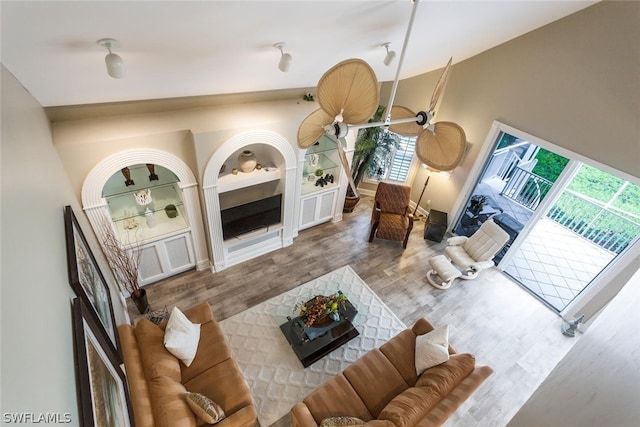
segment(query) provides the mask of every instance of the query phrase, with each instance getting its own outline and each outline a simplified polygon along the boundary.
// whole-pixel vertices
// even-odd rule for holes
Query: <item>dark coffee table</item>
[[[352,322],[357,314],[357,310],[348,300],[340,307],[340,320],[321,328],[305,327],[303,321],[299,317],[293,318],[288,318],[288,321],[280,326],[280,328],[292,348],[294,352],[305,368],[360,334],[353,325]]]

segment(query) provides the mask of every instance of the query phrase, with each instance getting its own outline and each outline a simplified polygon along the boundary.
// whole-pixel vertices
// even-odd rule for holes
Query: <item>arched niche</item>
[[[100,225],[103,221],[111,219],[106,199],[102,196],[105,185],[111,176],[120,172],[123,168],[138,164],[154,164],[170,170],[180,180],[177,184],[181,193],[186,221],[189,226],[196,266],[197,270],[202,270],[210,266],[206,245],[203,221],[198,192],[198,184],[192,171],[182,160],[170,153],[153,149],[132,149],[113,154],[99,162],[88,174],[83,184],[81,197],[83,208],[96,234],[100,236]]]
[[[204,198],[209,231],[209,240],[213,256],[213,267],[215,271],[220,271],[230,266],[292,244],[294,232],[294,214],[296,210],[296,153],[291,145],[284,137],[270,131],[250,131],[235,136],[226,141],[213,153],[206,166],[203,179]],[[251,192],[256,185],[263,185],[266,179],[277,187],[282,196],[282,224],[278,229],[259,232],[233,240],[224,241],[221,212],[224,207],[224,192],[233,191],[238,194],[244,191]],[[238,154],[246,149],[256,152],[258,162],[263,164],[271,170],[254,171],[253,175],[240,172],[236,175],[230,175],[230,170],[236,167]],[[272,177],[264,178],[265,174],[276,174],[277,178]],[[224,164],[224,172],[220,171]]]

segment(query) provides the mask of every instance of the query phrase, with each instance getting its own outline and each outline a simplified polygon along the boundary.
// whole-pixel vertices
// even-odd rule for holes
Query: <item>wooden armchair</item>
[[[374,236],[381,239],[402,241],[402,247],[406,248],[409,236],[413,226],[413,217],[409,212],[409,208],[411,187],[407,185],[380,182],[376,190],[374,205],[372,212],[369,242],[373,242]]]

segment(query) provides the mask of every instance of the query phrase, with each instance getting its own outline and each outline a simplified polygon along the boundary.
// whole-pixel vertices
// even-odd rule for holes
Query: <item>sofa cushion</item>
[[[165,376],[159,376],[149,380],[149,391],[154,413],[155,427],[197,427],[196,417],[186,402],[184,395],[187,391],[184,386],[177,381]]]
[[[200,338],[195,358],[189,367],[185,366],[184,364],[180,364],[182,378],[182,382],[185,383],[199,375],[211,367],[231,358],[231,354],[224,335],[216,320],[212,319],[200,325]]]
[[[216,403],[204,395],[199,393],[187,392],[185,395],[186,402],[190,408],[198,418],[206,423],[214,424],[225,418],[225,414],[222,408]]]
[[[163,342],[164,336],[164,331],[159,327],[148,320],[143,318],[136,323],[135,330],[136,339],[140,353],[142,364],[147,380],[160,376],[166,376],[176,381],[181,382],[181,372],[179,360],[166,349]]]
[[[468,375],[472,372],[475,366],[475,357],[469,353],[453,354],[448,361],[428,369],[419,377],[416,383],[416,387],[432,387],[438,394],[443,395],[447,394]]]
[[[441,400],[442,396],[432,389],[425,387],[412,387],[397,395],[380,413],[378,419],[392,421],[396,427],[406,427],[415,425]]]
[[[200,338],[200,324],[191,322],[177,307],[173,307],[172,311],[165,330],[164,340],[164,344],[168,351],[182,361],[185,366],[189,367],[196,355]]]
[[[392,398],[400,393],[409,387],[401,375],[379,349],[373,349],[367,353],[354,363],[344,370],[344,374],[354,389],[358,394],[367,407],[373,418],[377,418],[380,412]]]
[[[443,325],[424,335],[420,335],[416,337],[415,352],[415,367],[417,374],[421,374],[424,370],[449,360],[448,343],[448,334],[449,330],[448,325]]]
[[[373,418],[365,404],[342,373],[340,373],[318,388],[304,399],[303,402],[308,408],[316,423],[319,424],[323,419],[336,416],[350,416],[359,418],[366,421]]]
[[[253,404],[252,398],[249,389],[237,363],[232,358],[213,366],[194,378],[183,383],[187,390],[203,394],[221,406],[227,417],[244,407]]]
[[[413,386],[418,378],[415,367],[415,349],[416,335],[409,329],[403,331],[381,346],[380,350],[385,356],[394,366],[402,376],[409,386]]]

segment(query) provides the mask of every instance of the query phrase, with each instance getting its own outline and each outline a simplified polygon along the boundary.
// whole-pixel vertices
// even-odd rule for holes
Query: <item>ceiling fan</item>
[[[379,91],[377,79],[373,70],[365,61],[358,59],[348,59],[337,64],[324,73],[317,84],[317,99],[320,107],[305,118],[298,129],[298,148],[307,149],[316,143],[325,134],[336,143],[340,159],[354,194],[358,195],[341,141],[350,131],[377,126],[401,135],[416,137],[416,154],[420,161],[433,169],[442,170],[451,170],[457,166],[463,156],[466,145],[466,137],[463,129],[454,122],[442,122],[432,123],[438,101],[448,78],[452,60],[450,59],[436,85],[427,111],[420,111],[416,113],[405,107],[393,105],[401,68],[416,11],[420,0],[413,0],[413,6],[389,101],[383,122],[368,123],[379,105]]]

